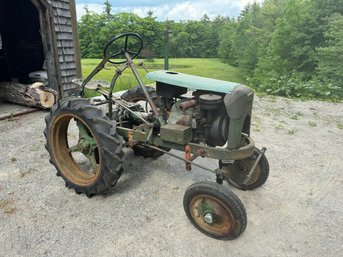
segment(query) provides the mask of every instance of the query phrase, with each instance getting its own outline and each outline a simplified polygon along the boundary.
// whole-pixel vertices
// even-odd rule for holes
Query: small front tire
[[[235,194],[223,186],[213,182],[199,182],[188,187],[184,195],[183,204],[186,215],[190,221],[198,230],[207,235],[214,238],[224,240],[231,240],[236,238],[244,232],[247,224],[247,220],[246,211],[243,204]]]

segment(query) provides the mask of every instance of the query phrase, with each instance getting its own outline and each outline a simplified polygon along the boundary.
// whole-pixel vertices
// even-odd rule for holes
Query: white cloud
[[[168,19],[175,20],[199,20],[206,12],[202,5],[200,6],[192,3],[188,1],[182,3],[176,4],[176,6],[170,10],[168,14],[171,17]]]
[[[161,4],[157,6],[156,5],[150,6],[139,6],[115,7],[115,1],[113,4],[112,9],[113,13],[126,12],[132,12],[142,17],[146,16],[148,11],[153,11],[158,20],[164,20],[168,19],[177,21],[182,20],[199,20],[206,13],[211,19],[219,15],[233,17],[237,17],[242,9],[249,3],[257,2],[261,3],[264,0],[211,0],[213,1],[205,0],[198,0],[196,1],[179,1],[179,3],[168,4],[163,1],[160,2]],[[89,10],[100,14],[104,9],[103,4],[89,3],[88,6]],[[80,18],[85,12],[84,8],[85,4],[76,4],[78,18]]]

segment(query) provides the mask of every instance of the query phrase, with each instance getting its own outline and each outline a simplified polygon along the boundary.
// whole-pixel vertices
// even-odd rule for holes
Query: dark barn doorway
[[[11,0],[1,0],[0,5],[0,34],[1,38],[0,67],[1,70],[0,81],[7,81],[18,82],[23,84],[27,84],[31,82],[29,75],[32,72],[45,69],[44,64],[45,57],[44,53],[40,26],[39,13],[36,7],[30,1],[26,0],[15,1]]]

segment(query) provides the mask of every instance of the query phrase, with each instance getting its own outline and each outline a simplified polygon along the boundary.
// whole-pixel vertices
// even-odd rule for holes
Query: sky
[[[178,21],[183,20],[200,20],[206,13],[211,19],[219,15],[233,17],[237,17],[245,6],[249,3],[257,2],[261,2],[264,0],[195,0],[191,1],[171,0],[109,0],[112,5],[112,13],[125,12],[132,12],[144,18],[149,10],[153,11],[154,15],[159,21],[170,20]],[[101,13],[104,9],[104,0],[76,0],[76,4],[78,19],[85,13],[84,6],[87,4],[90,11]]]

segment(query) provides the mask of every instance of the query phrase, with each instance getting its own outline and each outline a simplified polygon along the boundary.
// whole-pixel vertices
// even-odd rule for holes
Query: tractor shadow
[[[152,167],[155,162],[161,161],[160,158],[156,159],[150,158],[143,158],[145,157],[135,155],[131,150],[125,151],[125,156],[123,162],[123,172],[120,178],[115,186],[106,193],[105,192],[104,197],[111,196],[115,194],[122,194],[132,190],[138,186],[153,172]]]

